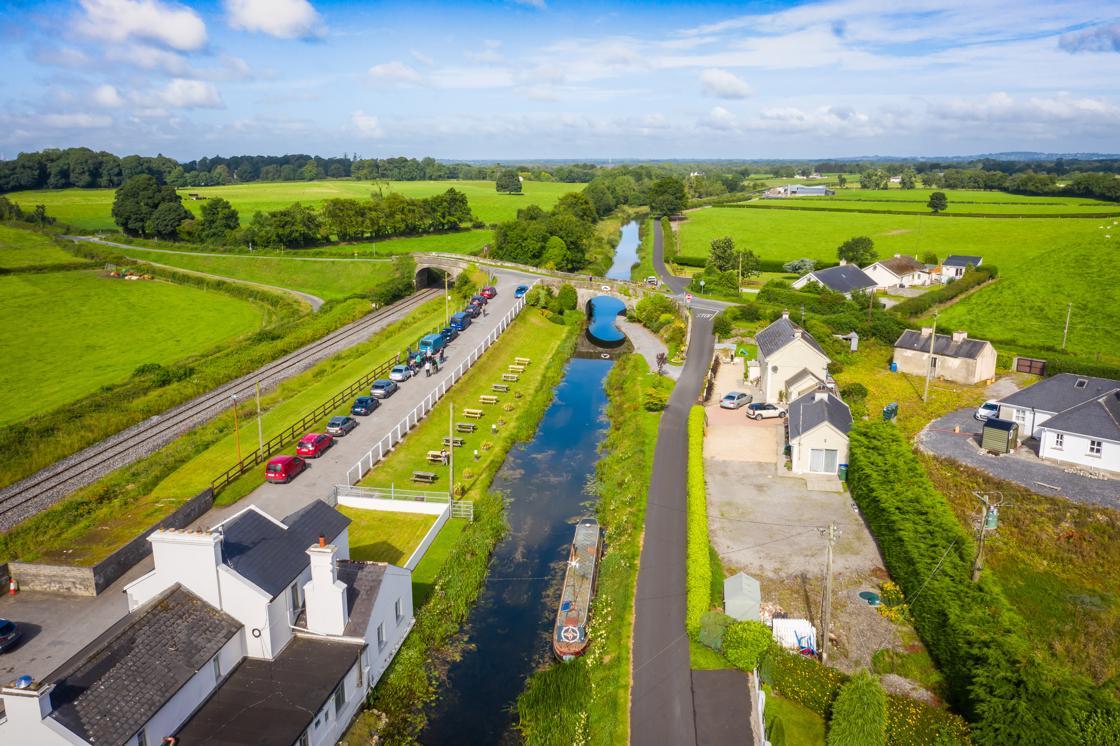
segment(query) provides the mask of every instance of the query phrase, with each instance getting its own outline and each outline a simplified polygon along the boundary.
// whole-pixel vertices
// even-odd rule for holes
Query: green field
[[[240,185],[180,189],[184,206],[197,215],[205,202],[188,198],[189,194],[227,199],[239,210],[242,223],[248,223],[254,212],[282,209],[297,201],[307,206],[316,206],[331,198],[368,198],[382,183],[347,180],[327,180],[310,182],[258,182]],[[564,193],[582,190],[583,184],[536,182],[524,182],[522,195],[497,194],[493,181],[400,181],[387,183],[387,190],[411,197],[429,197],[453,188],[466,194],[476,218],[488,223],[514,219],[518,209],[534,204],[549,210]],[[27,210],[38,204],[46,205],[48,214],[61,222],[89,230],[116,230],[111,211],[115,189],[66,189],[14,192],[5,196]]]
[[[688,221],[681,227],[682,255],[706,257],[711,240],[730,234],[739,247],[752,250],[763,259],[789,260],[806,257],[835,261],[837,247],[848,237],[870,235],[881,258],[900,253],[918,255],[932,251],[942,260],[949,254],[979,255],[1000,270],[1000,280],[941,312],[939,323],[959,326],[978,338],[1010,339],[1024,345],[1060,345],[1068,302],[1074,304],[1068,345],[1071,352],[1120,354],[1114,331],[1120,323],[1120,269],[1113,260],[1120,237],[1120,226],[1096,219],[1068,219],[964,218],[723,208],[706,208],[690,212]]]
[[[72,263],[81,259],[63,251],[48,237],[30,230],[21,230],[0,223],[0,269],[11,269],[36,265],[48,265]]]
[[[259,328],[265,314],[261,307],[226,295],[159,281],[129,281],[108,278],[95,271],[70,271],[45,274],[29,274],[0,277],[0,315],[9,321],[0,328],[0,350],[4,351],[5,364],[0,369],[0,426],[70,402],[105,385],[122,381],[143,363],[169,364],[203,351],[223,341]]]
[[[794,209],[804,208],[846,210],[868,209],[873,210],[928,211],[927,203],[932,191],[941,191],[947,195],[949,208],[944,213],[1021,214],[1049,214],[1106,213],[1120,215],[1120,204],[1078,197],[1028,196],[996,191],[913,189],[867,190],[847,188],[837,191],[837,195],[826,197],[809,196],[783,199],[758,200],[754,203],[771,208]]]

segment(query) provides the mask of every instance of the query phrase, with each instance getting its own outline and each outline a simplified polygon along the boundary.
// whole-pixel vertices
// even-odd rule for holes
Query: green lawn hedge
[[[876,677],[864,670],[855,674],[841,689],[833,705],[832,716],[828,730],[828,746],[887,746],[887,701],[886,694]]]
[[[687,571],[686,630],[695,640],[699,633],[701,616],[711,608],[711,564],[709,560],[709,539],[703,457],[703,445],[705,422],[705,414],[703,406],[693,406],[689,414],[688,437],[687,545],[686,550]]]

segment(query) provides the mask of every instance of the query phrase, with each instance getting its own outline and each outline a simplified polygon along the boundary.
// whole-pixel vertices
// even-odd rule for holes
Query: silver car
[[[732,391],[723,396],[719,403],[720,408],[734,410],[751,403],[752,397],[750,394],[736,391]]]
[[[412,370],[406,365],[397,365],[392,368],[389,375],[390,380],[397,382],[403,382],[409,379],[412,375]]]

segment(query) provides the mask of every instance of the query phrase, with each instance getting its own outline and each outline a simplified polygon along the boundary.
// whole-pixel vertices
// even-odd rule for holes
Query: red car
[[[266,467],[266,481],[277,483],[287,483],[307,468],[307,461],[297,456],[283,455],[270,459]]]
[[[304,436],[297,444],[296,452],[299,456],[303,456],[311,458],[318,458],[328,449],[333,445],[334,439],[331,435],[324,433],[311,433]]]
[[[496,288],[492,286],[486,286],[481,289],[480,294],[484,297],[488,299],[493,299],[498,294]]]

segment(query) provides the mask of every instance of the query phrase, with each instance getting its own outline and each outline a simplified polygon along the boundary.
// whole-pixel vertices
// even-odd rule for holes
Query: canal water
[[[632,266],[638,262],[638,249],[640,245],[639,228],[638,222],[632,221],[622,226],[620,239],[616,248],[613,264],[605,276],[610,279],[630,280]]]
[[[551,637],[562,578],[578,518],[595,514],[592,498],[583,491],[598,459],[598,447],[609,425],[604,414],[607,398],[603,383],[612,365],[612,360],[573,358],[532,441],[510,451],[492,486],[506,495],[509,531],[496,547],[481,596],[467,619],[463,657],[451,665],[420,741],[427,746],[447,744],[512,744],[521,741],[513,728],[513,707],[527,677],[551,655]]]

